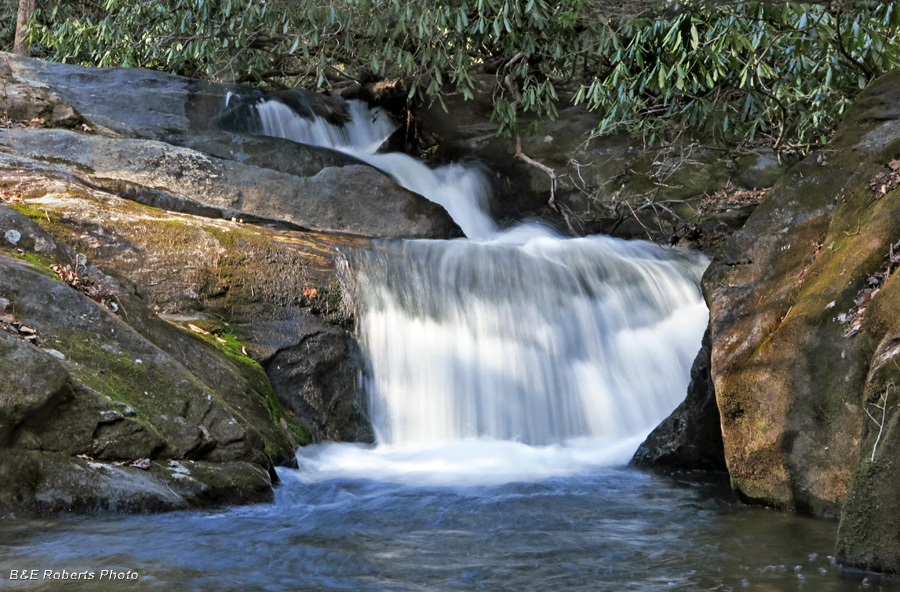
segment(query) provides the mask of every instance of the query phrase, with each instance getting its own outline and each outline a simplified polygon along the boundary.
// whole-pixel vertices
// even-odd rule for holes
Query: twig
[[[886,387],[879,400],[880,406],[877,402],[869,404],[882,411],[880,423],[865,406],[864,410],[871,420],[878,426],[879,430],[875,441],[870,459],[870,462],[874,462],[876,451],[881,438],[886,420],[886,416],[888,392],[888,388]]]

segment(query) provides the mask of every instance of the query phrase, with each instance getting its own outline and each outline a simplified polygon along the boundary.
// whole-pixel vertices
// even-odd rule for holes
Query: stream
[[[151,516],[103,516],[31,520],[11,518],[0,523],[0,588],[31,590],[359,590],[620,591],[691,590],[834,591],[891,589],[897,582],[839,571],[832,559],[837,523],[737,505],[726,483],[656,476],[627,468],[627,462],[646,435],[684,399],[692,363],[709,317],[698,285],[708,260],[698,253],[606,237],[566,238],[535,222],[502,229],[487,213],[491,193],[479,170],[458,165],[430,169],[406,155],[376,152],[394,126],[384,113],[350,102],[351,123],[343,128],[299,117],[279,101],[257,105],[264,133],[347,152],[390,174],[401,184],[444,206],[468,237],[449,241],[377,241],[371,248],[346,250],[345,287],[356,309],[357,335],[364,360],[361,378],[378,444],[324,443],[298,450],[298,469],[280,468],[275,503],[205,512],[181,512]],[[38,570],[38,581],[9,580],[10,570]],[[137,575],[135,580],[112,580],[100,570]],[[92,580],[71,580],[72,573],[94,573]]]

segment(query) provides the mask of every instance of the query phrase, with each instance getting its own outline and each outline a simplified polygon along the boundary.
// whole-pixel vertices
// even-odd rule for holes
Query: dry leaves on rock
[[[0,191],[0,201],[11,203],[19,203],[23,202],[23,196],[19,193],[14,193],[6,191]]]
[[[46,123],[45,118],[34,118],[30,120],[13,120],[3,116],[0,119],[0,126],[10,129],[30,129],[44,127]]]
[[[119,307],[117,300],[117,293],[113,290],[96,282],[92,278],[80,274],[69,265],[52,264],[50,267],[59,277],[64,283],[86,295],[93,300],[115,313],[118,313]]]
[[[40,339],[37,333],[36,329],[25,325],[12,314],[0,314],[0,330],[5,331],[25,341],[32,343],[36,345],[40,343]]]
[[[900,268],[900,240],[896,244],[889,245],[889,250],[885,262],[878,272],[868,277],[865,285],[858,293],[854,301],[854,307],[847,313],[842,313],[837,316],[838,322],[847,324],[848,326],[844,333],[844,337],[850,337],[857,334],[861,330],[865,312],[870,302],[881,289],[890,277],[894,273]]]
[[[900,159],[894,159],[887,164],[891,172],[883,172],[876,175],[869,183],[869,188],[874,191],[876,195],[876,199],[879,199],[888,193],[900,186]]]
[[[751,190],[736,188],[729,183],[725,188],[705,197],[698,210],[699,214],[722,212],[757,204],[768,195],[769,189]]]

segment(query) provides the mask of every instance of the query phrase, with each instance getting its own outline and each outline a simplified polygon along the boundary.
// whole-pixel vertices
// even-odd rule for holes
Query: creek
[[[444,206],[468,237],[449,241],[383,241],[346,252],[345,284],[355,306],[364,367],[361,378],[378,442],[376,446],[326,443],[300,449],[297,470],[281,468],[275,503],[213,512],[182,512],[156,516],[6,520],[0,527],[0,563],[6,566],[70,571],[112,569],[137,571],[142,578],[133,582],[68,582],[66,590],[594,590],[879,590],[883,582],[839,573],[831,558],[836,524],[741,506],[733,501],[726,485],[652,476],[624,466],[642,440],[684,398],[690,367],[708,318],[698,283],[708,260],[696,253],[604,237],[566,238],[535,222],[502,228],[489,217],[489,186],[478,169],[456,165],[430,169],[406,155],[376,152],[393,127],[386,115],[351,102],[352,122],[343,128],[298,117],[282,103],[271,101],[258,106],[265,133],[347,152],[392,175],[401,184]],[[2,582],[0,588],[56,591],[58,582]]]

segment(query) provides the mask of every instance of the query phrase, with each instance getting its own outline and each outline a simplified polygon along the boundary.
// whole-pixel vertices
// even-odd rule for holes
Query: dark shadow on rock
[[[676,470],[725,471],[726,467],[719,412],[716,402],[714,387],[710,372],[711,337],[708,328],[702,340],[702,346],[691,368],[691,380],[685,401],[651,433],[637,451],[631,461],[632,466],[651,469]]]

